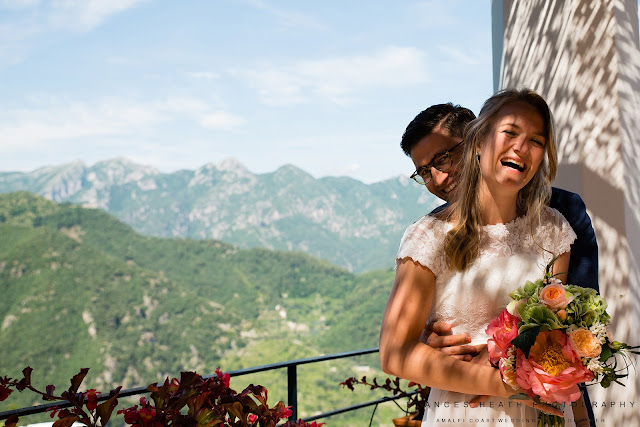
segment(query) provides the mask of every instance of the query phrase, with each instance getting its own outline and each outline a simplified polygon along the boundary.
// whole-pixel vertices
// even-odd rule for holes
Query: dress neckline
[[[482,225],[481,229],[485,231],[491,231],[495,230],[510,229],[518,226],[525,221],[528,215],[526,213],[525,215],[519,216],[508,222],[504,223]],[[453,227],[453,223],[451,222],[440,219],[435,216],[432,216],[434,220],[445,224],[449,227]]]
[[[527,217],[526,213],[525,215],[519,216],[510,221],[505,223],[489,224],[481,226],[482,230],[487,230],[507,228],[511,228],[516,226],[523,222]]]

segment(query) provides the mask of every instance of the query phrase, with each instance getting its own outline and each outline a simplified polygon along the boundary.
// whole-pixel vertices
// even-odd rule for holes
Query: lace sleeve
[[[425,216],[407,228],[402,238],[396,259],[397,261],[402,259],[409,258],[428,268],[437,276],[444,270],[446,265],[443,247],[444,238],[446,234],[448,224],[431,216]]]
[[[539,229],[538,237],[543,243],[543,247],[551,251],[556,255],[562,254],[570,250],[571,246],[576,239],[576,234],[562,214],[556,209],[547,207],[542,213],[541,222]]]

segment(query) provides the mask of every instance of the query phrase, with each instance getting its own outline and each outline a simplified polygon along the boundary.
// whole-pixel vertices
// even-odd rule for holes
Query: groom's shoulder
[[[555,209],[562,214],[576,232],[580,230],[592,230],[591,225],[591,220],[587,212],[585,203],[578,194],[565,190],[553,187],[552,190],[552,195],[549,204],[550,207]],[[588,231],[592,233],[594,231]]]
[[[443,203],[445,204],[440,205],[432,210],[429,215],[433,215],[438,213],[445,209],[445,208],[449,206],[448,203]]]
[[[560,188],[552,187],[552,193],[549,206],[562,212],[568,211],[571,212],[581,211],[587,209],[580,195]]]

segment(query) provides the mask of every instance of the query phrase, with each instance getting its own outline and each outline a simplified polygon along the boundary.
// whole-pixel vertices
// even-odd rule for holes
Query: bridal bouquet
[[[630,346],[612,339],[607,329],[611,317],[606,311],[607,303],[595,290],[573,285],[564,285],[550,273],[555,259],[547,265],[544,277],[534,282],[527,281],[523,286],[510,293],[511,303],[495,318],[489,324],[485,332],[489,335],[488,346],[490,362],[500,369],[504,382],[516,389],[522,388],[526,394],[513,396],[517,398],[531,398],[535,401],[554,405],[575,402],[582,396],[578,384],[589,382],[606,387],[628,375],[627,369],[631,361],[628,353],[640,354]],[[541,413],[537,425],[564,425],[563,418]],[[619,367],[617,356],[621,356],[625,363]]]

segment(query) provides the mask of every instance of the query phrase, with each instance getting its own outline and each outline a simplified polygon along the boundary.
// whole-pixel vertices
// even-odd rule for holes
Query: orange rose
[[[568,333],[571,346],[580,357],[594,358],[600,355],[602,349],[599,340],[587,329],[581,328]]]
[[[560,309],[565,309],[569,302],[570,302],[567,298],[565,290],[562,284],[553,283],[544,287],[540,292],[539,300],[548,307],[555,310]]]

